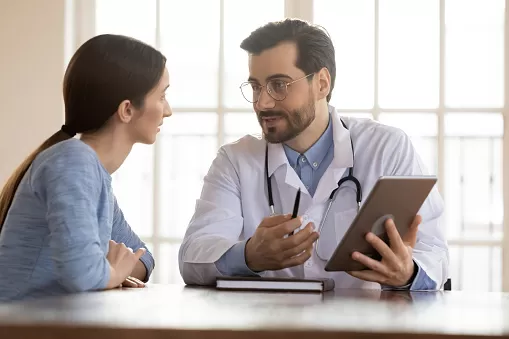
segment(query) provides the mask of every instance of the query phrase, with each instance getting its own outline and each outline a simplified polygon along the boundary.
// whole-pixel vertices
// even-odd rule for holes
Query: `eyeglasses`
[[[240,87],[242,94],[247,101],[251,103],[255,103],[259,100],[263,87],[266,87],[267,92],[274,100],[278,101],[282,101],[287,97],[288,93],[288,87],[293,84],[314,74],[315,73],[310,73],[300,78],[290,82],[286,82],[280,79],[273,79],[268,81],[266,85],[261,85],[255,82],[248,81],[241,84]]]

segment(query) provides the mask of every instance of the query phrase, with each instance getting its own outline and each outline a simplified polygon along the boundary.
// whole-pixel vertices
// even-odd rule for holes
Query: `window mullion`
[[[224,87],[224,56],[224,12],[225,14],[224,7],[225,5],[224,0],[220,0],[220,18],[219,23],[220,27],[219,52],[218,77],[218,98],[217,117],[218,121],[217,140],[217,147],[219,148],[224,142],[225,137],[224,132],[224,126],[225,124],[223,95]]]
[[[440,25],[439,32],[440,35],[439,40],[440,45],[439,48],[439,104],[437,121],[438,125],[437,142],[438,172],[438,188],[442,195],[444,194],[445,163],[445,125],[444,127],[445,119],[445,0],[440,0],[439,25]]]
[[[313,0],[285,0],[285,17],[290,18],[298,18],[309,22],[313,22]]]
[[[152,149],[153,155],[152,180],[152,215],[153,225],[151,241],[152,241],[152,250],[154,258],[159,258],[161,251],[160,233],[161,227],[160,212],[162,197],[161,192],[161,188],[159,184],[159,176],[161,165],[160,157],[161,151],[161,147],[159,137],[154,144]],[[155,46],[159,49],[161,48],[160,15],[160,0],[156,0],[156,16],[155,20],[156,24],[155,35]],[[161,271],[155,270],[155,274],[154,281],[162,281]]]
[[[380,111],[379,98],[379,38],[380,34],[379,29],[379,0],[375,0],[374,17],[374,106],[372,114],[374,120],[379,120]]]
[[[508,121],[509,117],[509,37],[509,0],[505,0],[504,27],[504,49],[505,53],[504,58],[504,63],[505,67],[504,74],[504,107],[503,111],[504,123],[503,146],[503,178],[509,178],[509,125]],[[509,292],[509,241],[507,241],[509,238],[509,180],[503,180],[503,236],[504,240],[502,244],[502,292]]]

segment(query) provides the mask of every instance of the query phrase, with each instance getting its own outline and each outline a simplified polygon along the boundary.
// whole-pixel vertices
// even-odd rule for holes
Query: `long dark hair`
[[[120,103],[124,100],[130,100],[135,107],[139,108],[143,106],[145,97],[158,83],[163,74],[167,59],[156,49],[140,41],[126,36],[106,34],[94,37],[80,46],[70,61],[64,76],[63,87],[63,96],[65,108],[65,123],[60,129],[46,140],[24,160],[9,178],[0,194],[0,232],[3,225],[19,184],[37,155],[48,148],[60,142],[73,137],[76,133],[91,133],[103,127],[110,118],[117,110]]]

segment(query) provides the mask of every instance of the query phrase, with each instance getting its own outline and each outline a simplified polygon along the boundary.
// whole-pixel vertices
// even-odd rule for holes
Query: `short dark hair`
[[[298,19],[287,18],[283,20],[268,23],[252,32],[247,38],[243,40],[240,46],[241,48],[251,54],[258,54],[283,42],[293,42],[296,44],[298,56],[297,57],[296,66],[307,74],[317,72],[324,67],[328,69],[331,77],[330,91],[326,98],[328,103],[330,100],[335,81],[336,71],[334,46],[328,33],[320,26],[311,24],[305,21]]]

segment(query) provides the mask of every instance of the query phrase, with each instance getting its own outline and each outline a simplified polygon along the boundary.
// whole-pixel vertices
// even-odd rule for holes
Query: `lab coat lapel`
[[[317,202],[323,202],[329,198],[330,194],[337,186],[338,181],[342,178],[346,170],[353,165],[353,156],[350,138],[350,132],[342,124],[340,118],[333,107],[329,105],[329,111],[332,115],[333,138],[334,146],[334,156],[332,161],[320,180],[315,193],[314,200]]]
[[[301,181],[294,169],[290,165],[287,158],[283,148],[282,144],[269,144],[268,150],[269,152],[268,158],[269,164],[268,168],[269,176],[274,174],[276,178],[278,187],[283,183],[291,186],[296,189],[301,188],[301,191],[307,192],[307,190]]]
[[[269,176],[272,176],[273,189],[277,186],[277,192],[273,192],[275,202],[278,194],[281,205],[283,209],[282,213],[291,213],[293,206],[296,191],[300,188],[303,194],[301,197],[301,211],[307,209],[312,202],[321,203],[326,201],[347,169],[353,165],[353,156],[349,130],[344,127],[338,115],[335,111],[334,107],[329,106],[329,111],[332,115],[332,119],[334,150],[334,156],[332,161],[320,180],[317,189],[313,198],[312,198],[304,185],[294,170],[289,163],[283,148],[282,144],[268,144],[268,168]]]
[[[304,211],[311,202],[311,196],[293,168],[290,165],[283,148],[282,144],[272,144],[268,143],[268,163],[268,173],[271,177],[275,204],[275,212],[284,214],[292,212],[296,194],[298,189],[301,188],[301,199],[299,212]]]

